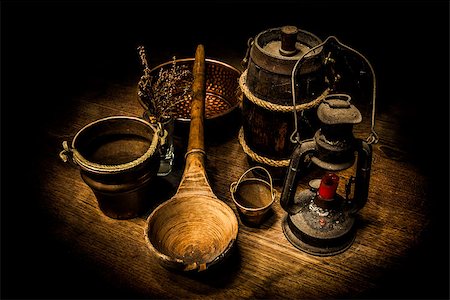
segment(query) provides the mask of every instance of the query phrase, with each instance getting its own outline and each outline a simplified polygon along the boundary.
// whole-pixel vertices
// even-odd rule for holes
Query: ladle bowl
[[[165,267],[187,271],[197,269],[201,271],[216,263],[229,254],[237,234],[238,227],[236,222],[229,222],[236,217],[226,204],[214,197],[204,197],[193,199],[186,197],[177,197],[161,205],[154,210],[149,218],[146,238],[151,250]]]

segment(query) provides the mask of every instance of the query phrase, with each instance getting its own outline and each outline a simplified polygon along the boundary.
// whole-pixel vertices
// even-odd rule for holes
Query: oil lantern
[[[284,181],[280,201],[282,208],[288,213],[283,220],[282,224],[283,232],[291,244],[302,251],[319,256],[327,256],[340,253],[351,247],[356,235],[356,216],[358,211],[364,207],[368,198],[372,157],[372,144],[377,142],[378,138],[374,129],[375,113],[375,75],[372,67],[367,59],[358,52],[349,47],[342,44],[334,37],[328,37],[320,47],[328,52],[327,56],[334,65],[339,65],[338,60],[350,61],[355,59],[354,55],[363,59],[366,68],[371,69],[372,89],[370,128],[370,134],[365,138],[355,137],[354,127],[363,122],[363,117],[359,109],[354,105],[351,95],[352,89],[347,93],[335,93],[327,95],[319,105],[316,112],[320,123],[320,127],[312,138],[301,140],[295,131],[291,137],[292,141],[297,144],[292,154],[290,162]],[[298,191],[300,179],[305,179],[307,173],[316,175],[321,174],[308,181],[309,188]],[[350,80],[344,85],[338,85],[341,72],[334,72],[336,80],[335,89],[343,92],[344,87],[351,87]],[[301,64],[301,58],[293,69],[292,84],[296,85],[294,73]],[[294,107],[296,100],[294,91],[293,96]],[[341,193],[337,192],[341,184]],[[360,83],[356,80],[355,85]],[[294,119],[296,124],[296,113]]]

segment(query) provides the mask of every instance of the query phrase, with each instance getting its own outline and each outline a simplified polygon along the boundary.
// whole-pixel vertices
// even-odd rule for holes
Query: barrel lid
[[[294,26],[283,26],[285,27],[272,28],[259,33],[255,38],[250,50],[250,64],[256,65],[260,68],[276,74],[291,76],[294,65],[301,59],[305,60],[303,61],[302,68],[298,70],[298,74],[306,74],[317,70],[323,65],[322,47],[318,47],[313,51],[309,51],[322,43],[318,37],[311,33],[304,30],[301,30]]]
[[[362,120],[362,116],[359,110],[347,100],[332,98],[323,101],[319,106],[317,110],[317,114],[320,121],[326,124],[331,124],[329,125],[338,124],[359,124]]]
[[[260,33],[256,38],[256,42],[261,49],[263,53],[272,57],[280,59],[295,60],[299,59],[313,47],[320,43],[322,41],[312,34],[308,32],[299,29],[295,26],[285,26],[278,28],[273,28]]]

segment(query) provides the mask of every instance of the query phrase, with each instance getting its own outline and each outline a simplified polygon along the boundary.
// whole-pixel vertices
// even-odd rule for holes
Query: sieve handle
[[[256,169],[260,169],[262,170],[268,175],[271,192],[271,194],[274,198],[274,192],[273,187],[272,178],[268,170],[261,166],[256,166],[251,168],[250,168],[242,174],[238,181],[237,182],[233,182],[230,186],[230,190],[232,193],[236,192],[236,190],[237,186],[241,183],[242,179],[251,171],[255,170]]]

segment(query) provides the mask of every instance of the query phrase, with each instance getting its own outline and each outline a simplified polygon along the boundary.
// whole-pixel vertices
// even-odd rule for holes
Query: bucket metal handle
[[[251,168],[250,168],[242,174],[238,181],[236,182],[231,183],[230,187],[230,191],[231,193],[235,193],[237,189],[237,187],[241,182],[244,177],[251,171],[255,169],[260,169],[266,172],[267,176],[268,175],[271,192],[272,197],[274,198],[275,196],[275,192],[273,189],[272,177],[271,176],[267,169],[261,166],[255,166]]]

